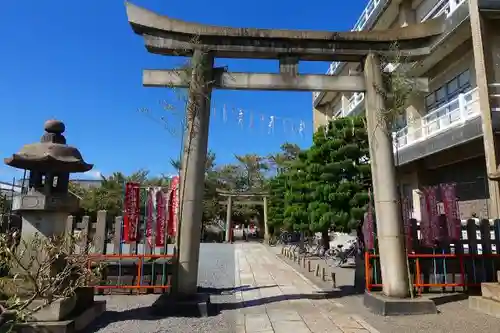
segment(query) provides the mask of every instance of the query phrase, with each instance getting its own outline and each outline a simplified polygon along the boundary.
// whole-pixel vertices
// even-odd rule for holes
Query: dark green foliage
[[[281,152],[273,155],[268,158],[272,165],[274,165],[276,170],[276,175],[269,180],[268,187],[269,192],[268,209],[268,225],[276,232],[280,227],[292,232],[294,226],[291,217],[285,218],[286,195],[291,193],[296,187],[291,176],[296,167],[295,163],[298,158],[301,151],[298,145],[286,142],[281,145]],[[290,196],[286,199],[290,200]]]
[[[290,178],[290,173],[293,162],[297,159],[300,152],[300,148],[297,145],[289,143],[284,143],[281,147],[281,152],[280,152],[269,157],[270,162],[276,169],[276,175],[269,180],[268,185],[269,196],[268,205],[268,221],[271,231],[277,232],[280,228],[284,228],[290,231],[293,229],[293,225],[288,218],[285,222],[285,194],[292,188],[292,182]]]
[[[362,218],[368,202],[368,190],[371,180],[368,158],[369,151],[368,140],[364,119],[360,117],[349,117],[333,120],[326,126],[321,128],[313,137],[313,146],[307,151],[307,172],[310,191],[308,209],[310,220],[310,228],[314,231],[324,231],[331,228],[337,231],[349,231],[357,226]]]
[[[279,226],[291,230],[302,231],[323,232],[332,229],[338,231],[349,231],[356,227],[363,217],[368,201],[368,189],[371,185],[370,168],[368,161],[368,138],[363,117],[350,117],[333,120],[326,126],[319,129],[313,137],[313,144],[310,149],[296,153],[291,157],[287,159],[287,165],[269,182],[270,192],[269,222],[275,227]]]
[[[308,200],[309,187],[308,176],[305,171],[307,164],[307,153],[301,152],[296,160],[291,163],[286,175],[288,183],[286,188],[285,195],[284,223],[287,228],[297,231],[305,231],[309,229],[309,215],[307,210],[309,199]]]
[[[274,177],[269,181],[268,187],[269,191],[268,208],[268,223],[269,227],[276,231],[283,227],[285,202],[284,195],[286,188],[287,183],[285,175],[282,172]]]

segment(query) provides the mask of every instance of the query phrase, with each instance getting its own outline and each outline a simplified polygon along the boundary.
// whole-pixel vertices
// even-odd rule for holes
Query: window
[[[460,94],[469,91],[471,87],[470,82],[470,70],[466,70],[458,75],[454,78],[438,89],[427,96],[426,95],[425,104],[427,112],[431,111],[447,103],[455,98]]]
[[[393,131],[398,131],[404,128],[408,125],[407,122],[407,117],[406,110],[404,110],[403,114],[397,115],[395,119],[394,118]]]
[[[463,87],[470,86],[470,71],[468,70],[459,75],[459,81],[460,87]]]
[[[453,95],[455,95],[459,88],[459,78],[457,77],[452,80],[447,84],[447,88],[448,94]]]

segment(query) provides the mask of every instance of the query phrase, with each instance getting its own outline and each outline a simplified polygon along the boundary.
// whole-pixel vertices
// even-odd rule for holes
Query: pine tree
[[[291,164],[297,159],[301,150],[300,147],[295,144],[286,142],[280,146],[281,152],[269,156],[268,159],[271,165],[275,167],[276,172],[275,176],[270,179],[268,186],[269,190],[268,213],[268,222],[270,227],[270,231],[274,231],[273,234],[281,228],[284,228],[290,231],[293,229],[293,225],[289,224],[285,226],[285,194],[289,181],[288,181]]]
[[[274,177],[269,181],[268,219],[268,223],[270,230],[270,234],[277,234],[277,232],[280,228],[284,227],[284,215],[285,203],[284,194],[286,190],[286,176],[282,171]]]
[[[368,138],[365,126],[365,120],[361,117],[347,117],[333,120],[326,126],[317,131],[313,138],[313,145],[307,153],[307,182],[309,197],[308,209],[310,221],[310,230],[325,233],[329,229],[346,232],[356,228],[362,218],[368,202],[368,190],[370,186],[370,166],[368,160]]]
[[[287,227],[296,231],[304,232],[309,230],[309,215],[307,210],[310,198],[310,188],[308,180],[308,175],[306,171],[308,150],[299,153],[298,158],[292,162],[289,168],[285,174],[287,180],[287,184],[285,194],[285,199],[284,222]]]

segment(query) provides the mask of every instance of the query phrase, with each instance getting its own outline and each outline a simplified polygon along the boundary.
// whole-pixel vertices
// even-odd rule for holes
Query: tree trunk
[[[303,253],[305,249],[305,235],[303,231],[301,231],[300,234],[299,253]]]
[[[329,250],[330,248],[330,236],[328,231],[323,231],[321,237],[322,235],[322,241],[323,249],[325,252]]]

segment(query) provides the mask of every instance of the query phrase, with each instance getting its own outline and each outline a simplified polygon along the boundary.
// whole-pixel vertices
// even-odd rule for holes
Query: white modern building
[[[370,0],[352,30],[384,29],[413,24],[438,17],[444,17],[446,30],[431,48],[432,54],[417,63],[404,66],[387,65],[386,70],[405,70],[412,76],[429,78],[429,91],[412,100],[400,125],[400,129],[393,133],[395,148],[395,157],[401,189],[404,194],[413,198],[413,210],[416,218],[420,217],[417,190],[422,186],[453,182],[457,183],[462,218],[467,218],[474,214],[480,217],[500,217],[500,191],[497,183],[488,181],[486,175],[496,170],[498,164],[500,115],[500,0]],[[315,128],[327,123],[329,119],[362,114],[365,110],[363,93],[353,93],[322,92],[313,94],[313,119]],[[362,66],[357,63],[334,62],[328,68],[327,75],[359,75]]]

